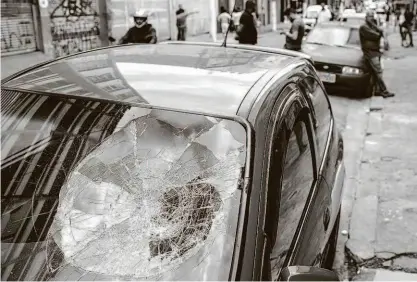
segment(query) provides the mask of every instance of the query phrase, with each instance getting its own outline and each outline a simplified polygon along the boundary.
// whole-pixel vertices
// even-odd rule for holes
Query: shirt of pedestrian
[[[286,39],[286,44],[290,49],[294,48],[296,49],[301,48],[302,42],[304,36],[305,30],[304,23],[301,18],[296,18],[293,22],[291,27],[290,29],[290,33],[294,33],[296,31],[298,32],[297,37],[295,40],[287,36]]]
[[[184,14],[185,14],[185,10],[181,8],[176,11],[177,19],[177,26],[180,27],[185,27],[186,25],[187,17],[178,17],[179,15]]]
[[[225,12],[221,13],[218,17],[218,21],[222,24],[227,24],[229,23],[231,19],[231,15],[229,13]]]
[[[409,11],[406,11],[404,14],[404,22],[408,24],[412,24],[413,19],[414,17],[413,12]]]
[[[318,14],[317,22],[319,23],[326,22],[330,21],[332,16],[330,11],[326,8],[324,10],[320,10],[320,12]]]
[[[238,25],[240,20],[240,18],[242,14],[242,12],[233,12],[232,14],[232,18],[235,25]]]

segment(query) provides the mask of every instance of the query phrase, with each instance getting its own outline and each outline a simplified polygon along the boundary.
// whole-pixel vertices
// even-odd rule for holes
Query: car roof
[[[50,62],[24,72],[3,83],[2,87],[9,87],[40,92],[98,98],[118,101],[144,103],[154,106],[186,111],[188,110],[227,116],[236,115],[243,100],[249,91],[265,74],[271,70],[281,69],[300,60],[297,56],[308,57],[292,52],[268,48],[257,48],[231,46],[227,48],[216,45],[192,43],[194,44],[182,44],[130,45],[99,49],[70,56]]]

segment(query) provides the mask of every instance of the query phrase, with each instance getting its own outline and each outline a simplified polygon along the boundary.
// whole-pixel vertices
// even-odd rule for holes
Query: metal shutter
[[[10,54],[31,52],[36,51],[35,31],[32,12],[32,7],[28,0],[16,0],[12,1],[2,0],[1,5],[1,50],[2,56]]]

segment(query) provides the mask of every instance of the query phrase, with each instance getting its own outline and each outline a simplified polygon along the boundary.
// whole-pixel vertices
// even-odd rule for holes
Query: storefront
[[[1,0],[1,56],[24,53],[33,52],[37,50],[36,38],[36,31],[34,18],[31,1],[27,0]]]

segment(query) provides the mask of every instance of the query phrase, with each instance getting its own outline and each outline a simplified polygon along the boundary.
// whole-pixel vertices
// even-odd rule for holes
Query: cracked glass
[[[132,107],[110,103],[34,95],[30,97],[14,92],[2,91],[2,96],[13,96],[1,109],[2,124],[1,131],[2,153],[2,280],[227,280],[232,259],[241,193],[240,187],[246,159],[246,133],[244,127],[235,121],[200,115]]]

